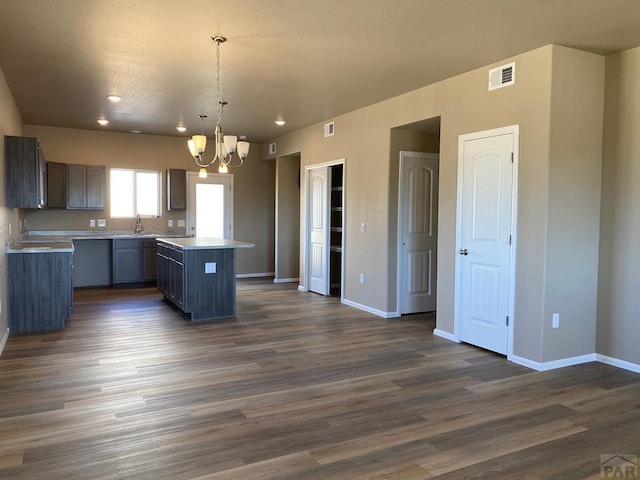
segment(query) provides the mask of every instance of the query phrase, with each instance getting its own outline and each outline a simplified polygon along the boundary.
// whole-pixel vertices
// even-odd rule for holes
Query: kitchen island
[[[191,321],[211,320],[232,317],[236,315],[236,248],[254,248],[254,244],[216,238],[187,237],[183,238],[157,238],[157,261],[158,289],[162,292],[165,298],[185,313]]]

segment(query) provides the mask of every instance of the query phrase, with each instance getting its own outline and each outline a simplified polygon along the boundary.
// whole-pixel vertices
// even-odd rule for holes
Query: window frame
[[[157,175],[157,207],[158,215],[140,214],[140,218],[162,218],[162,170],[115,167],[109,167],[109,217],[113,219],[135,219],[138,211],[137,198],[137,183],[136,178],[138,173],[151,173]],[[118,171],[133,172],[133,209],[134,213],[131,215],[114,215],[112,209],[112,181],[111,172],[113,171]]]

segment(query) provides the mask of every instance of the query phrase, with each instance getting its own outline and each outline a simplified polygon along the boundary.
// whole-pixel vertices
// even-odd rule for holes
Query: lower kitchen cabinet
[[[146,238],[113,239],[113,249],[112,282],[114,286],[146,284],[144,283],[154,284],[157,278],[156,255],[156,239]]]
[[[73,307],[73,252],[43,252],[41,253],[12,253],[7,255],[7,315],[10,334],[56,330],[63,329]]]
[[[185,309],[185,282],[184,251],[160,242],[157,245],[158,287],[165,297],[184,311]]]

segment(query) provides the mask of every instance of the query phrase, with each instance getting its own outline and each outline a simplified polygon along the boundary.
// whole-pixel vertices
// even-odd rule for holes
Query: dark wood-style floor
[[[385,320],[340,304],[338,300],[297,291],[294,285],[275,285],[267,281],[243,281],[238,286],[238,318],[220,323],[190,324],[164,302],[155,289],[76,291],[75,311],[65,331],[10,337],[0,360],[0,479],[243,479],[278,479],[287,480],[473,478],[504,479],[567,479],[600,478],[600,454],[640,454],[640,375],[594,363],[539,374],[479,349],[433,337],[434,319],[428,314]]]

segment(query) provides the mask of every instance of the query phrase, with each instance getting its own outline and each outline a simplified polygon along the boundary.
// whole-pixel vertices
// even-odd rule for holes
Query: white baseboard
[[[435,335],[443,338],[456,343],[460,343],[459,339],[457,339],[454,335],[450,333],[436,328],[436,329],[433,330],[433,334]]]
[[[622,360],[604,355],[600,354],[595,354],[596,360],[600,362],[637,373],[640,373],[640,365],[638,364]]]
[[[10,332],[8,327],[7,327],[1,339],[0,340],[0,356],[8,339],[8,337]]]
[[[282,283],[294,283],[299,281],[299,278],[295,277],[297,278],[274,278],[273,283],[277,283],[275,284]]]
[[[565,358],[557,360],[545,362],[538,362],[515,355],[508,355],[508,360],[523,366],[539,371],[546,371],[569,366],[596,361],[596,353],[589,354],[578,356]]]
[[[259,272],[257,273],[252,273],[236,274],[236,278],[250,278],[269,277],[273,277],[275,274],[275,272]]]
[[[302,285],[298,285],[298,290],[301,291],[307,291],[306,287]]]
[[[341,300],[343,304],[347,305],[366,312],[379,316],[383,318],[394,318],[398,315],[393,312],[386,312],[361,304],[352,301],[345,298]]]

